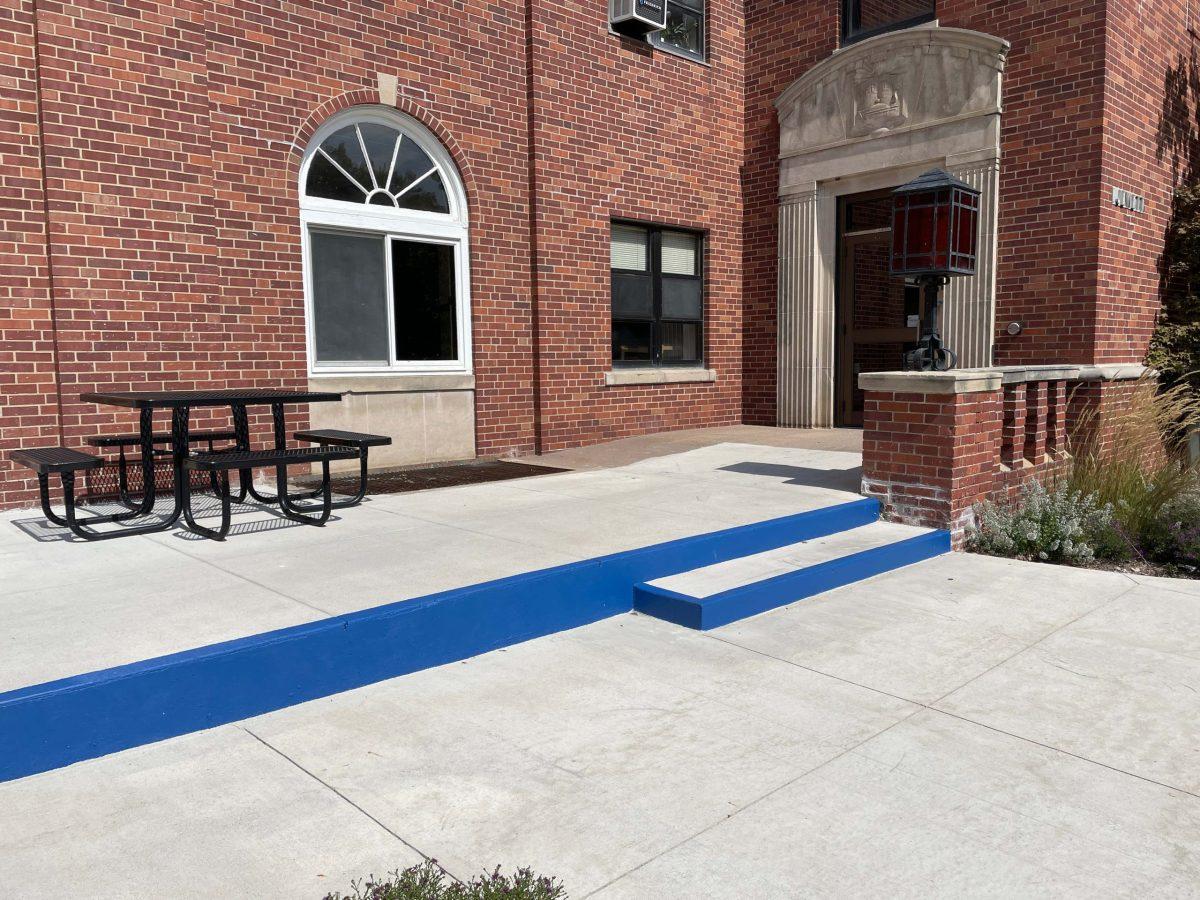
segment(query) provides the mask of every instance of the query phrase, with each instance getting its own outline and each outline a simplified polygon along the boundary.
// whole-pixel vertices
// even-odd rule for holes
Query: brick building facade
[[[86,437],[130,421],[78,400],[85,390],[317,384],[350,393],[343,415],[396,438],[391,463],[552,450],[656,430],[736,423],[785,424],[779,407],[780,147],[777,101],[791,85],[855,47],[893,38],[845,33],[847,9],[869,26],[905,16],[905,29],[960,29],[1007,42],[1000,115],[995,284],[987,326],[996,364],[1137,362],[1145,350],[1157,306],[1158,264],[1182,133],[1163,111],[1169,71],[1192,58],[1187,2],[946,0],[905,3],[901,12],[870,0],[671,0],[673,23],[702,23],[675,48],[610,31],[605,0],[450,2],[135,0],[10,0],[0,11],[0,121],[0,458],[16,447],[52,444],[81,447]],[[461,189],[460,325],[458,366],[403,368],[390,350],[387,367],[319,368],[303,179],[330,124],[384,111],[426,144],[442,175]],[[654,308],[652,365],[613,365],[613,222],[640,223],[700,236],[695,257],[703,293],[702,360],[667,366],[661,297]],[[0,461],[0,508],[33,502],[36,484]],[[1144,214],[1113,206],[1114,186],[1147,197]],[[656,298],[672,278],[659,272]]]

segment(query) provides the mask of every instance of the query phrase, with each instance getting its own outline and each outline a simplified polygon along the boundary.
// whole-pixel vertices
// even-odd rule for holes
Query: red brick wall
[[[3,181],[5,304],[0,314],[0,375],[5,405],[0,448],[59,442],[51,316],[56,314],[62,390],[62,442],[75,447],[94,432],[132,425],[131,416],[78,402],[87,389],[302,384],[306,379],[297,178],[304,142],[327,117],[352,105],[378,102],[379,73],[398,79],[398,106],[428,125],[449,148],[465,180],[471,219],[473,329],[479,454],[493,455],[532,450],[539,416],[546,450],[660,429],[733,423],[740,419],[741,217],[740,191],[743,25],[738,2],[717,0],[710,5],[708,66],[671,56],[608,33],[604,3],[496,3],[207,0],[41,0],[39,16],[46,167],[41,171],[31,2],[1,13],[6,35]],[[716,383],[612,388],[603,385],[610,362],[608,223],[617,216],[701,229],[707,233],[705,362],[720,373]],[[32,483],[7,468],[0,471],[0,506],[31,501]],[[40,192],[49,196],[53,309]],[[530,255],[534,220],[541,262],[535,289]],[[532,181],[541,192],[535,219],[531,215]],[[531,44],[537,89],[528,90]]]
[[[739,3],[717,0],[708,4],[708,66],[650,49],[643,43],[608,33],[605,2],[569,0],[536,4],[533,24],[534,130],[538,268],[537,279],[541,449],[552,450],[657,430],[736,423],[741,415],[741,201],[737,182],[742,156],[741,136],[743,27]],[[605,387],[605,374],[611,367],[609,228],[612,218],[625,218],[706,231],[705,362],[719,373],[716,383]]]
[[[7,462],[7,453],[22,446],[56,444],[59,436],[50,270],[47,257],[38,102],[34,68],[35,50],[32,0],[17,0],[0,10],[0,145],[0,371],[0,509],[23,502],[35,495],[36,483]]]
[[[1141,362],[1159,309],[1160,263],[1176,180],[1188,174],[1185,168],[1177,170],[1167,135],[1178,134],[1181,128],[1192,134],[1190,154],[1195,160],[1196,124],[1186,110],[1164,102],[1170,70],[1185,72],[1194,58],[1195,38],[1187,31],[1188,0],[1157,0],[1151,4],[1129,0],[1107,0],[1108,21],[1105,96],[1105,122],[1100,231],[1100,256],[1095,354],[1097,362]],[[1148,198],[1145,214],[1124,210],[1111,203],[1111,191],[1115,186]],[[1192,104],[1200,102],[1194,80],[1188,98]]]
[[[353,104],[378,102],[378,72],[398,76],[400,106],[436,131],[453,153],[466,181],[470,204],[479,452],[486,454],[533,448],[524,4],[282,2],[52,2],[40,2],[42,92],[63,404],[63,441],[78,447],[87,435],[133,421],[129,416],[77,402],[79,393],[94,388],[299,385],[306,381],[297,179],[302,142],[326,117]],[[1,114],[20,128],[5,130],[5,234],[31,236],[3,244],[4,291],[30,308],[4,304],[4,415],[0,447],[58,442],[47,380],[52,367],[47,310],[46,266],[37,260],[40,209],[29,3],[4,22],[16,48],[4,61],[17,88]],[[31,483],[8,475],[0,505],[31,501]],[[18,372],[29,386],[20,393],[8,384]]]
[[[774,102],[784,89],[838,46],[840,22],[839,3],[826,0],[746,0],[746,60],[745,161],[742,180],[745,203],[743,270],[743,415],[746,423],[774,425],[776,420],[778,231],[779,135]]]
[[[1002,4],[977,0],[939,0],[937,11],[941,25],[976,30],[1005,38],[1013,44],[1005,77],[998,264],[996,361],[1000,364],[1134,361],[1143,357],[1157,304],[1157,269],[1171,186],[1168,160],[1159,160],[1155,141],[1167,67],[1176,62],[1185,40],[1183,0],[1151,4],[1120,0],[1105,4],[1084,0],[1011,0]],[[747,421],[772,424],[775,418],[775,345],[777,130],[772,102],[784,88],[837,47],[837,4],[749,0],[747,7],[747,67],[745,280],[745,414]],[[1133,216],[1113,208],[1109,199],[1115,184],[1152,198],[1147,216]],[[1003,331],[1010,321],[1022,322],[1024,333],[1014,338]]]

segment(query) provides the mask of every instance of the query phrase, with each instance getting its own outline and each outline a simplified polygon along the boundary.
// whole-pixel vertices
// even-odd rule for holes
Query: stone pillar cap
[[[999,391],[1004,380],[1002,373],[995,369],[958,369],[947,372],[896,372],[862,373],[858,376],[859,387],[866,391],[921,394],[960,394]]]

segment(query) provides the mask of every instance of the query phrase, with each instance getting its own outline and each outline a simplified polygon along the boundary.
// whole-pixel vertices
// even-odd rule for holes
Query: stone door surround
[[[982,191],[979,269],[975,277],[955,279],[946,291],[944,333],[964,367],[991,365],[994,323],[996,244],[1003,72],[1009,49],[1007,41],[974,31],[938,27],[936,23],[882,35],[838,50],[787,88],[776,102],[780,125],[780,177],[778,323],[778,425],[796,427],[831,427],[834,413],[837,197],[899,185],[934,167],[943,167]]]

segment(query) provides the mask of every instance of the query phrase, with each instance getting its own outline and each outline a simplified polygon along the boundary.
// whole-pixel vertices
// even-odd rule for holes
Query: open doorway
[[[838,230],[839,242],[836,319],[835,380],[835,422],[838,426],[859,427],[863,421],[863,392],[857,387],[857,375],[863,372],[892,371],[903,369],[905,353],[913,349],[920,337],[922,298],[918,287],[889,274],[889,258],[891,247],[891,190],[844,196],[839,201]]]

